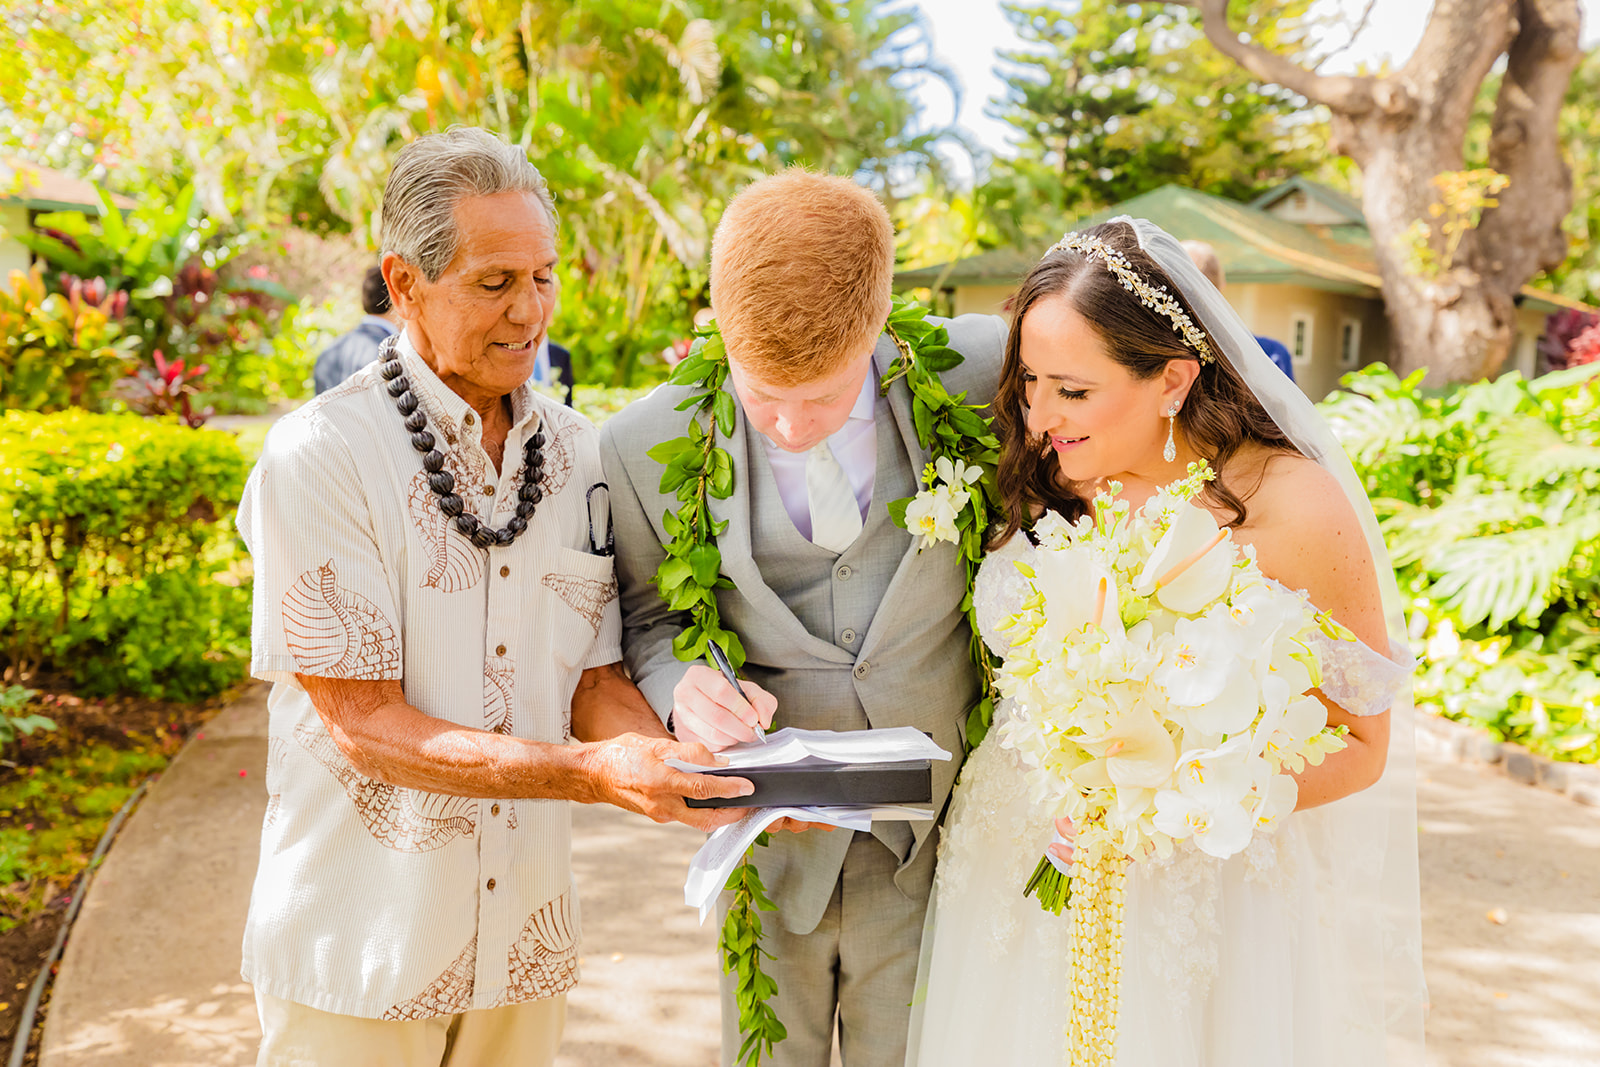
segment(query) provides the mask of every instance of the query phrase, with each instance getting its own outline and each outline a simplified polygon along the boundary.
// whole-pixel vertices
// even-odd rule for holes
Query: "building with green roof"
[[[1213,247],[1226,273],[1223,292],[1255,333],[1280,340],[1292,350],[1296,380],[1314,400],[1330,392],[1344,373],[1388,356],[1388,329],[1370,234],[1357,201],[1308,179],[1294,178],[1246,204],[1170,184],[1080,220],[1080,228],[1125,215],[1150,219],[1179,239],[1204,241]],[[1033,249],[999,249],[951,263],[896,274],[898,289],[931,288],[950,313],[999,313],[1020,280],[1049,245]],[[1536,348],[1547,313],[1582,305],[1555,294],[1526,287],[1521,294],[1513,353],[1506,368],[1536,373]]]

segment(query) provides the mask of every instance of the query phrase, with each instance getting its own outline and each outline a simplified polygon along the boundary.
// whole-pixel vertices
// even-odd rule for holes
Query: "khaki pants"
[[[548,1067],[554,1062],[565,1020],[565,995],[508,1006],[418,1020],[388,1021],[333,1014],[257,992],[256,997],[263,1035],[256,1067]]]
[[[786,1040],[774,1046],[771,1067],[828,1067],[836,1032],[842,1063],[849,1067],[904,1067],[910,1014],[934,864],[934,842],[929,840],[906,873],[912,896],[905,895],[894,881],[899,860],[872,834],[856,832],[853,837],[831,899],[816,929],[805,935],[790,934],[775,915],[763,914],[763,944],[776,958],[763,961],[763,970],[777,981],[778,993],[771,1003],[789,1033]],[[733,976],[722,975],[722,1067],[731,1067],[740,1045]],[[719,916],[725,920],[730,894],[721,895]]]

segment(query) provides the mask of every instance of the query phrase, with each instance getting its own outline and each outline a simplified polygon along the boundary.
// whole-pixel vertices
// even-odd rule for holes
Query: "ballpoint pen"
[[[754,705],[744,692],[732,667],[721,648],[713,641],[708,641],[707,647],[718,669],[743,700],[755,710]],[[766,744],[766,734],[758,721],[749,725],[759,743]]]

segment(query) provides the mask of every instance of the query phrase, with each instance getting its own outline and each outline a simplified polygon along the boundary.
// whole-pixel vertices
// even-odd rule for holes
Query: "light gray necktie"
[[[812,543],[836,553],[843,553],[858,537],[863,525],[854,489],[825,439],[808,452],[806,464],[806,483],[812,527]]]

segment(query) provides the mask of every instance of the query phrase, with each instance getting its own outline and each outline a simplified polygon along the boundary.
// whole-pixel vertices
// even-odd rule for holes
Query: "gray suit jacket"
[[[942,810],[960,765],[964,713],[976,699],[979,686],[968,657],[969,629],[959,607],[966,593],[964,569],[953,545],[941,544],[919,553],[908,533],[891,527],[906,547],[856,653],[809,632],[768,583],[752,556],[749,475],[745,468],[750,432],[741,409],[732,439],[724,443],[736,463],[733,496],[709,503],[715,518],[729,523],[719,541],[724,573],[736,586],[717,595],[724,626],[739,634],[747,653],[746,674],[779,698],[779,724],[835,729],[827,715],[843,707],[877,727],[909,725],[926,731],[956,758],[934,766],[934,804]],[[650,446],[685,433],[687,413],[674,410],[691,390],[665,384],[603,424],[601,446],[616,536],[625,661],[636,683],[664,721],[673,706],[673,689],[689,666],[675,658],[670,642],[687,624],[687,614],[669,611],[650,581],[664,556],[663,515],[678,508],[676,497],[659,492],[661,467],[645,455]],[[851,834],[815,832],[781,836],[758,854],[758,864],[786,927],[798,934],[813,929],[827,905]],[[1006,331],[1003,320],[985,315],[940,320],[966,361],[941,376],[952,395],[966,392],[968,403],[989,403],[997,387]],[[892,387],[887,399],[912,468],[919,473],[930,458],[916,440],[909,392],[902,380]],[[915,822],[901,861],[902,873],[932,833],[933,822]],[[896,353],[886,334],[875,347],[874,361],[881,377]]]

